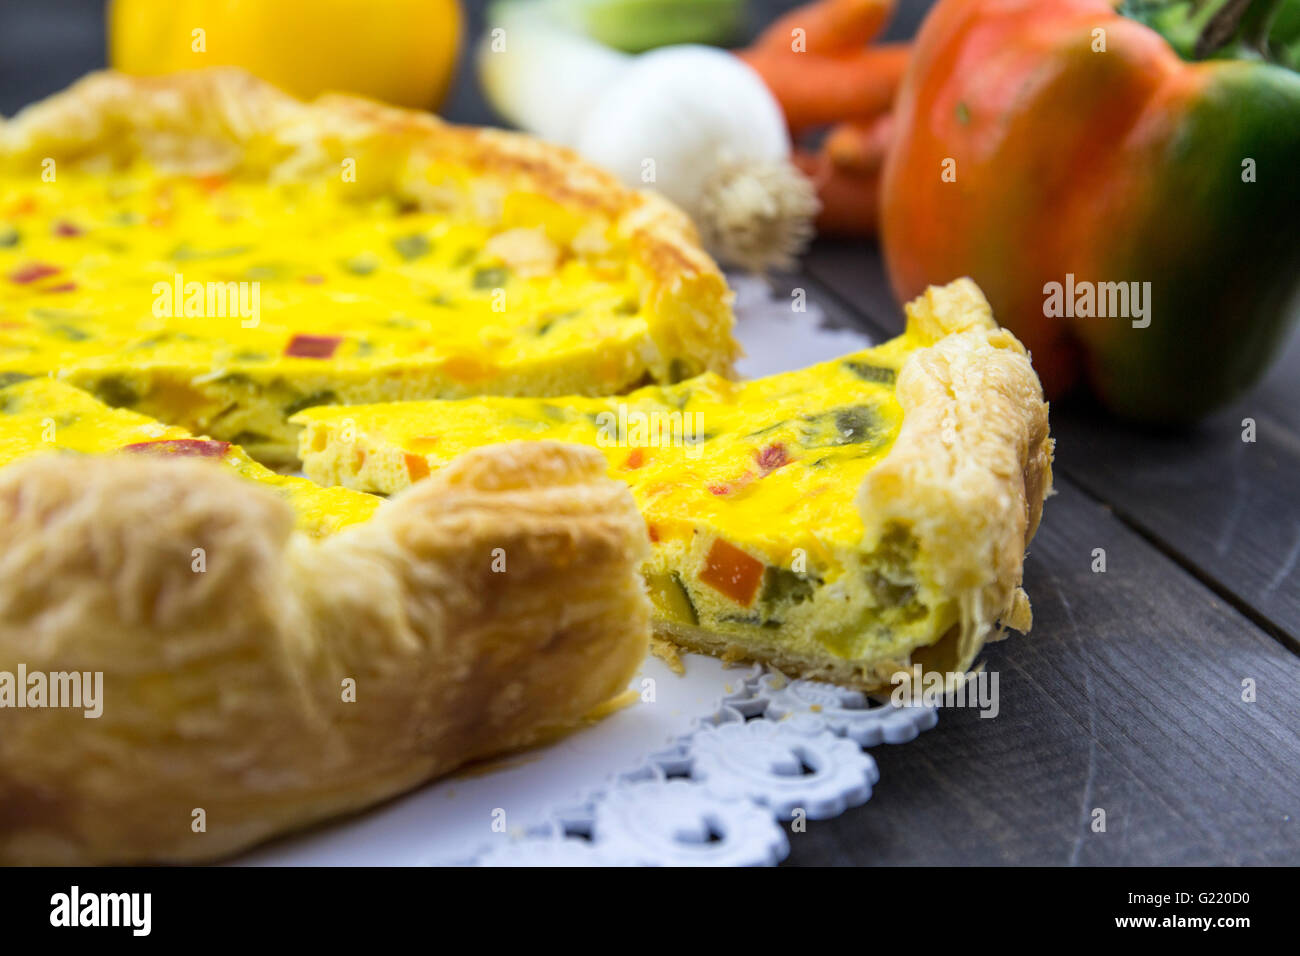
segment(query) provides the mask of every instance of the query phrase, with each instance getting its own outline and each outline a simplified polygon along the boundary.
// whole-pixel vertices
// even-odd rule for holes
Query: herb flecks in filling
[[[558,251],[554,264],[540,271],[511,258],[513,247],[495,240],[521,229],[548,236],[571,234],[574,210],[562,203],[529,203],[509,226],[479,217],[470,205],[436,205],[335,187],[332,182],[261,182],[239,177],[195,177],[167,174],[139,165],[105,172],[62,168],[56,183],[35,182],[29,175],[0,177],[0,373],[57,374],[74,383],[114,376],[140,397],[138,411],[228,440],[242,431],[267,437],[258,450],[281,463],[291,459],[296,432],[281,416],[294,397],[329,390],[344,399],[423,397],[484,392],[619,394],[679,356],[661,353],[641,310],[645,273],[631,268],[632,241],[613,236],[597,254],[547,239]],[[249,371],[265,382],[283,375],[289,388],[225,391],[224,373]]]
[[[870,555],[862,553],[863,523],[855,501],[868,472],[887,456],[901,427],[902,411],[888,382],[907,352],[905,343],[885,346],[800,371],[737,384],[706,373],[672,385],[645,387],[620,398],[551,398],[536,400],[487,397],[457,401],[313,409],[296,418],[308,428],[304,456],[308,473],[320,481],[346,480],[363,489],[390,493],[401,489],[384,463],[412,453],[434,470],[472,447],[498,441],[549,439],[593,445],[605,455],[610,474],[629,485],[646,521],[652,556],[645,569],[649,594],[664,626],[760,639],[801,629],[821,646],[850,656],[860,640],[891,641],[894,633],[927,626],[928,609],[905,532],[894,534]],[[345,418],[367,447],[368,459],[355,471],[339,425]]]

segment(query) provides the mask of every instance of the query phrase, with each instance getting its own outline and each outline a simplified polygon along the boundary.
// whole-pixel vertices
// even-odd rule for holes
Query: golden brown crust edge
[[[0,671],[102,671],[102,716],[86,719],[81,709],[0,709],[0,862],[13,865],[197,861],[226,856],[277,834],[367,806],[475,759],[536,742],[580,723],[585,715],[626,688],[646,651],[649,609],[638,569],[647,549],[642,521],[626,487],[605,477],[603,458],[589,449],[546,443],[516,443],[479,449],[382,506],[372,520],[317,543],[292,530],[292,513],[282,500],[207,463],[108,457],[74,470],[60,457],[35,458],[0,470]]]
[[[141,157],[165,169],[189,172],[243,171],[277,180],[336,173],[345,159],[355,160],[359,188],[376,192],[388,190],[430,209],[459,208],[488,219],[502,215],[501,198],[509,191],[530,191],[608,223],[628,242],[641,283],[650,334],[660,353],[650,361],[658,380],[670,378],[673,357],[687,356],[703,369],[729,376],[740,349],[732,336],[731,293],[718,267],[702,248],[694,226],[685,214],[652,192],[632,190],[567,149],[519,133],[447,124],[430,114],[391,107],[359,97],[331,93],[305,104],[236,68],[214,68],[155,77],[134,77],[110,71],[89,74],[66,90],[30,106],[6,122],[0,118],[0,168],[40,171],[44,158],[88,167],[120,165]],[[455,178],[430,178],[430,170],[459,170],[471,172],[469,187]]]
[[[1028,600],[1021,586],[1025,548],[1037,528],[1051,485],[1052,442],[1048,430],[1048,407],[1025,349],[1012,334],[997,327],[983,294],[972,280],[961,279],[942,287],[932,287],[907,306],[908,331],[928,344],[909,355],[897,378],[896,395],[904,411],[902,430],[888,454],[866,477],[856,500],[864,522],[863,550],[870,552],[887,535],[900,530],[917,545],[931,602],[956,600],[958,623],[928,645],[913,648],[905,658],[848,659],[779,649],[756,656],[720,633],[655,619],[656,636],[688,649],[734,660],[755,659],[789,676],[826,681],[871,692],[887,691],[896,675],[917,665],[945,676],[968,672],[984,643],[998,638],[1003,627],[1027,632],[1032,624]]]
[[[899,436],[885,459],[867,475],[856,500],[865,525],[864,547],[871,548],[892,530],[901,528],[917,544],[930,585],[939,593],[958,599],[959,626],[937,644],[917,651],[902,666],[920,663],[927,670],[958,674],[969,669],[983,644],[1000,636],[999,625],[1027,633],[1032,621],[1027,597],[1021,587],[1025,550],[1039,524],[1045,499],[1051,493],[1053,444],[1049,434],[1048,406],[1026,350],[1013,334],[997,327],[985,297],[971,279],[961,279],[942,287],[932,287],[907,306],[909,329],[934,343],[911,354],[898,374],[895,393],[905,413]]]

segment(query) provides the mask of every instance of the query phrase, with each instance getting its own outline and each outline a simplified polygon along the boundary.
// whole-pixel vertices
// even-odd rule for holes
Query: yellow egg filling
[[[34,175],[0,177],[0,373],[54,374],[107,402],[245,446],[263,461],[291,462],[297,437],[286,419],[307,405],[499,394],[533,395],[617,393],[651,380],[681,378],[704,370],[700,360],[674,351],[673,317],[660,315],[651,280],[605,218],[580,214],[548,196],[507,192],[490,218],[430,211],[397,197],[326,179],[271,184],[231,177],[168,175],[138,164],[114,172],[62,171],[49,183]],[[715,343],[722,366],[735,348],[729,339]]]
[[[391,494],[478,445],[517,440],[551,439],[595,446],[607,456],[610,475],[628,483],[647,522],[653,553],[644,570],[661,632],[722,650],[731,644],[748,654],[800,650],[848,659],[884,657],[939,640],[959,617],[955,604],[927,581],[906,529],[898,528],[867,553],[861,548],[864,526],[854,499],[868,472],[891,450],[904,417],[892,390],[896,373],[911,350],[927,342],[905,335],[879,347],[802,370],[738,384],[708,373],[674,385],[644,387],[624,397],[543,399],[494,398],[311,408],[291,419],[304,426],[299,449],[306,473],[317,482]]]

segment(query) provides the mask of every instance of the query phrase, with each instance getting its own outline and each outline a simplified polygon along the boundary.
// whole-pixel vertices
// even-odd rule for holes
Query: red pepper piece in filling
[[[342,336],[324,336],[297,334],[290,341],[283,352],[285,356],[325,359],[331,358],[343,340]]]
[[[774,443],[754,453],[762,475],[766,476],[772,472],[788,464],[793,460],[788,455],[784,445],[780,443]]]
[[[743,551],[721,539],[716,538],[706,557],[705,566],[699,576],[701,581],[743,606],[751,605],[764,574],[764,564]]]
[[[122,447],[122,451],[130,453],[163,456],[214,458],[223,458],[231,447],[230,442],[204,439],[188,438],[133,443]]]
[[[17,284],[28,284],[60,273],[61,269],[55,266],[38,262],[34,262],[14,270],[8,276],[9,280]]]
[[[411,481],[416,481],[428,476],[431,472],[426,458],[422,456],[406,453],[404,457],[407,471]]]
[[[84,231],[79,227],[67,221],[60,221],[53,227],[53,233],[56,237],[65,238],[71,238],[81,236]]]
[[[743,489],[755,480],[755,474],[751,471],[746,471],[739,477],[729,482],[717,483],[711,483],[707,485],[707,490],[717,496],[725,496]]]

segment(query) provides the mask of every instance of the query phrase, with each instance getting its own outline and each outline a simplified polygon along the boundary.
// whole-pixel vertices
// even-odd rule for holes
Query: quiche
[[[710,371],[727,375],[737,354],[728,287],[683,214],[652,194],[631,191],[569,152],[515,133],[450,126],[430,116],[336,94],[306,105],[239,71],[211,70],[148,79],[100,72],[0,124],[0,374],[55,375],[105,401],[242,447],[266,464],[291,463],[297,442],[291,414],[309,405],[499,395],[609,394]]]
[[[501,398],[316,407],[297,413],[305,472],[318,483],[391,494],[454,463],[470,449],[507,440],[558,440],[592,446],[603,453],[610,475],[629,484],[644,517],[652,549],[644,568],[657,634],[682,647],[766,662],[788,673],[875,689],[912,664],[947,673],[966,672],[983,642],[999,634],[999,624],[1025,630],[1031,623],[1027,599],[1020,587],[1024,549],[1037,526],[1051,479],[1047,406],[1025,350],[1012,334],[996,327],[987,303],[972,281],[962,280],[928,292],[907,306],[906,334],[877,347],[806,369],[742,383],[707,373],[673,385],[648,386],[623,397]]]
[[[550,443],[513,443],[476,450],[392,500],[273,474],[236,448],[102,404],[64,383],[38,378],[0,388],[0,809],[0,864],[81,864],[196,861],[225,856],[280,833],[376,803],[478,758],[543,741],[581,724],[624,692],[647,651],[649,607],[638,570],[647,550],[642,522],[626,487],[604,476],[605,460],[591,449]]]

